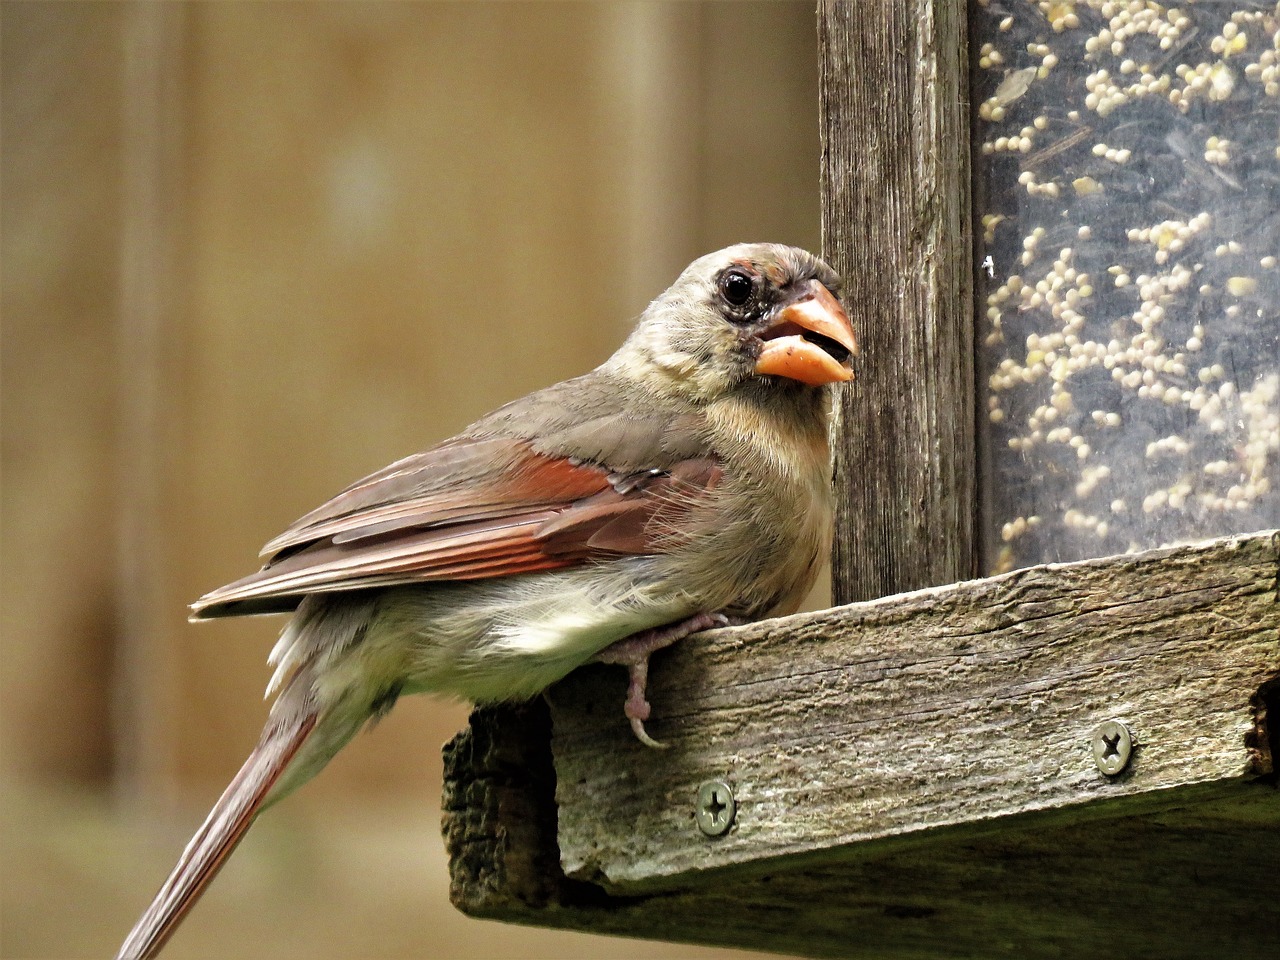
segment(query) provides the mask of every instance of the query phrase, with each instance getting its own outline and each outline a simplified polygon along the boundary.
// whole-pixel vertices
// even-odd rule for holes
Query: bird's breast
[[[829,450],[824,419],[762,416],[749,407],[726,405],[710,411],[710,418],[725,477],[696,521],[680,565],[686,577],[684,586],[710,611],[725,610],[753,618],[794,611],[811,586],[830,548],[833,512]]]

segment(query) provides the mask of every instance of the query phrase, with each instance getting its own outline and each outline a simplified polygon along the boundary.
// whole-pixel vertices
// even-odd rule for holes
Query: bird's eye
[[[754,294],[754,284],[749,274],[739,269],[731,269],[723,274],[719,283],[720,292],[725,301],[732,306],[741,307],[748,303]]]

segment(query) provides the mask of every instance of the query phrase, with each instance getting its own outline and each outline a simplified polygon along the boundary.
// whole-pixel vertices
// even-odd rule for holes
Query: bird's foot
[[[639,632],[617,641],[594,656],[596,662],[627,665],[629,679],[627,695],[624,705],[624,712],[637,739],[651,748],[665,749],[667,745],[655,740],[647,734],[643,723],[650,718],[651,706],[645,696],[648,673],[648,661],[651,654],[695,633],[705,630],[735,624],[743,621],[721,614],[700,613],[679,622]]]

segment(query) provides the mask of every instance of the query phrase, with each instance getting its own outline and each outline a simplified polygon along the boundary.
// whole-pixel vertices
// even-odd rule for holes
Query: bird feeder
[[[446,750],[445,826],[457,905],[477,917],[826,957],[1273,957],[1280,938],[1280,900],[1272,888],[1280,850],[1280,604],[1280,306],[1280,11],[1268,4],[1018,3],[917,0],[887,5],[819,4],[825,256],[846,279],[844,296],[862,347],[862,368],[842,399],[836,447],[835,609],[702,634],[655,658],[649,687],[661,752],[636,744],[615,708],[626,680],[603,666],[579,670],[531,705],[482,711]]]
[[[1276,5],[1235,3],[1165,7],[1151,3],[991,4],[974,7],[975,60],[972,69],[974,203],[980,374],[983,570],[998,572],[1039,562],[1077,560],[1280,525],[1280,25]]]

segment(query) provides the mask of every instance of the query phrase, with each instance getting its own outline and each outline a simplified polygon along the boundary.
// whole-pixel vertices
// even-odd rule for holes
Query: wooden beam
[[[514,719],[484,715],[449,749],[446,825],[454,866],[455,902],[472,914],[533,923],[827,956],[1057,956],[1067,943],[1078,955],[1190,956],[1211,939],[1232,944],[1232,956],[1266,956],[1280,927],[1280,901],[1268,887],[1280,849],[1280,794],[1275,790],[1276,710],[1280,709],[1280,534],[1269,532],[1128,556],[1026,569],[997,577],[705,634],[657,658],[652,679],[653,731],[672,747],[659,753],[635,744],[620,711],[625,681],[616,669],[579,670]],[[731,787],[738,810],[728,834],[708,838],[695,825],[698,787],[711,779]],[[1090,747],[1098,726],[1111,719],[1124,721],[1137,743],[1128,766],[1115,777],[1100,772]]]
[[[845,300],[862,349],[856,381],[843,392],[836,450],[837,524],[833,562],[835,603],[847,603],[956,581],[976,575],[976,461],[966,11],[964,0],[911,0],[899,4],[822,1],[818,13],[822,147],[823,253],[845,279]]]
[[[689,872],[746,864],[1020,813],[1264,773],[1271,765],[1246,744],[1256,720],[1252,697],[1280,671],[1276,599],[1277,543],[1269,535],[1060,566],[1047,566],[714,633],[678,648],[657,672],[652,698],[657,718],[650,728],[673,748],[659,753],[635,743],[620,715],[622,681],[615,671],[579,671],[551,694],[561,857],[566,874],[625,894],[687,884]],[[693,800],[702,781],[715,778],[737,785],[738,829],[719,842],[704,842],[692,827]],[[1126,722],[1140,744],[1131,768],[1118,780],[1100,776],[1089,749],[1094,728],[1112,717]]]

